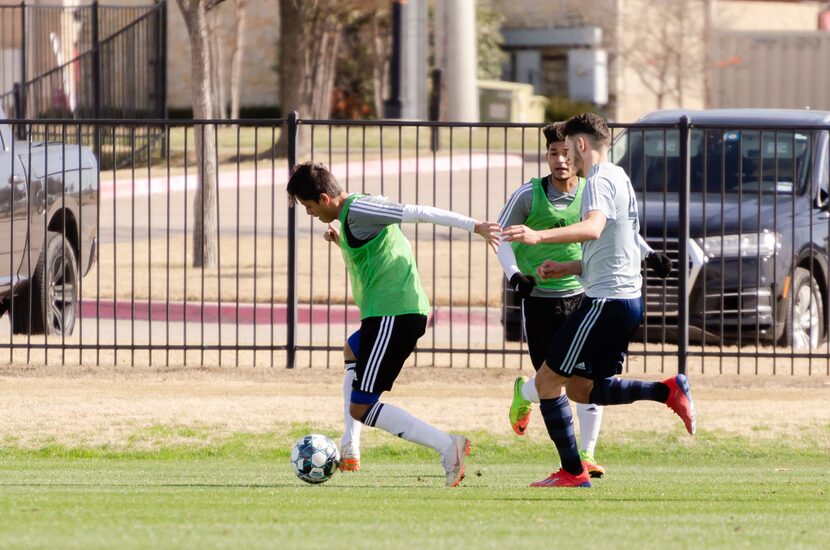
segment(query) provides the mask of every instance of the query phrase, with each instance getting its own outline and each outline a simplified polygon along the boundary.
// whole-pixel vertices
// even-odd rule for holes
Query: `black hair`
[[[565,136],[574,136],[578,134],[582,134],[588,137],[595,149],[596,148],[610,146],[610,132],[607,123],[603,118],[596,114],[587,112],[575,116],[566,121],[564,125],[563,132]]]
[[[297,165],[293,168],[286,188],[289,198],[289,203],[294,205],[297,200],[310,200],[315,202],[319,200],[320,195],[324,193],[332,197],[340,195],[343,191],[333,174],[320,163],[305,162]]]
[[[549,149],[551,144],[555,142],[561,142],[565,140],[563,130],[564,122],[555,122],[545,126],[542,130],[546,140],[546,150]]]

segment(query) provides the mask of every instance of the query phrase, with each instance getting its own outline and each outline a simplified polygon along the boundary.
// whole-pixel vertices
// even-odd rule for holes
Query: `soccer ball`
[[[313,484],[319,484],[329,480],[337,470],[340,459],[340,454],[334,442],[324,435],[316,434],[311,434],[305,436],[297,441],[292,448],[290,456],[291,467],[296,475],[305,482]]]

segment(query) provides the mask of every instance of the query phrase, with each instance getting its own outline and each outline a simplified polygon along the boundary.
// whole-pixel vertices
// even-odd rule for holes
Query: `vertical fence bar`
[[[25,0],[20,2],[19,6],[20,12],[20,33],[21,39],[20,62],[21,73],[20,78],[20,82],[25,82],[25,70],[26,52],[25,48],[26,26],[26,4]],[[5,21],[5,9],[3,12],[4,16],[3,18]]]
[[[100,55],[99,28],[99,5],[97,0],[92,2],[92,13],[91,17],[92,29],[92,58],[93,112],[93,118],[100,119],[102,114],[101,107],[101,78]],[[101,146],[96,133],[96,141],[94,144],[94,150],[96,158],[100,158]]]
[[[287,368],[295,368],[296,348],[297,297],[296,291],[297,277],[296,246],[296,209],[294,203],[289,203],[287,224],[288,228],[287,304],[286,326]],[[289,174],[297,162],[297,136],[299,116],[297,111],[292,111],[288,117],[287,159]]]
[[[679,195],[679,222],[678,233],[679,261],[678,272],[679,276],[678,293],[678,349],[677,353],[678,365],[678,373],[685,374],[688,355],[689,323],[689,295],[688,290],[689,268],[689,253],[688,249],[689,227],[690,164],[689,153],[689,130],[690,120],[685,114],[680,120],[679,127],[679,163],[682,186]]]
[[[24,85],[20,99],[21,104],[19,108],[22,115],[18,118],[26,118],[26,89],[25,84],[27,80],[27,34],[26,29],[27,21],[26,12],[27,10],[25,1],[21,1],[21,74],[20,83]],[[25,129],[25,124],[20,126]]]

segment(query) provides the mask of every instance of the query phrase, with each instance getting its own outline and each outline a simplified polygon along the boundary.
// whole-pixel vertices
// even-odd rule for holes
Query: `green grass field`
[[[703,431],[694,440],[680,433],[657,441],[651,433],[628,435],[626,443],[603,440],[599,455],[610,474],[591,489],[529,489],[526,485],[550,472],[553,449],[543,440],[498,439],[486,433],[471,434],[474,445],[466,479],[458,489],[446,490],[437,457],[406,442],[372,434],[366,440],[361,473],[337,473],[331,481],[321,486],[306,485],[294,477],[287,462],[290,443],[309,428],[297,425],[282,433],[236,435],[202,445],[192,444],[198,433],[170,433],[161,428],[143,434],[136,440],[162,442],[148,450],[143,445],[118,449],[46,446],[36,450],[19,449],[7,440],[0,451],[0,547],[99,547],[446,548],[581,548],[735,548],[825,548],[830,535],[830,459],[826,448],[802,440],[765,445],[742,438]],[[175,436],[191,440],[175,444]]]

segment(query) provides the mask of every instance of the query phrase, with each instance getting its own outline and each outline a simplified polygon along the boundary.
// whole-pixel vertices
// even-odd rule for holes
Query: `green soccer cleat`
[[[587,470],[591,478],[600,478],[604,477],[606,470],[603,466],[597,463],[593,454],[581,449],[580,453],[580,457],[582,460],[584,468]]]
[[[522,396],[522,389],[524,385],[528,380],[527,377],[521,376],[514,381],[514,393],[509,412],[509,420],[512,428],[515,433],[520,436],[524,435],[530,419],[533,403]]]

